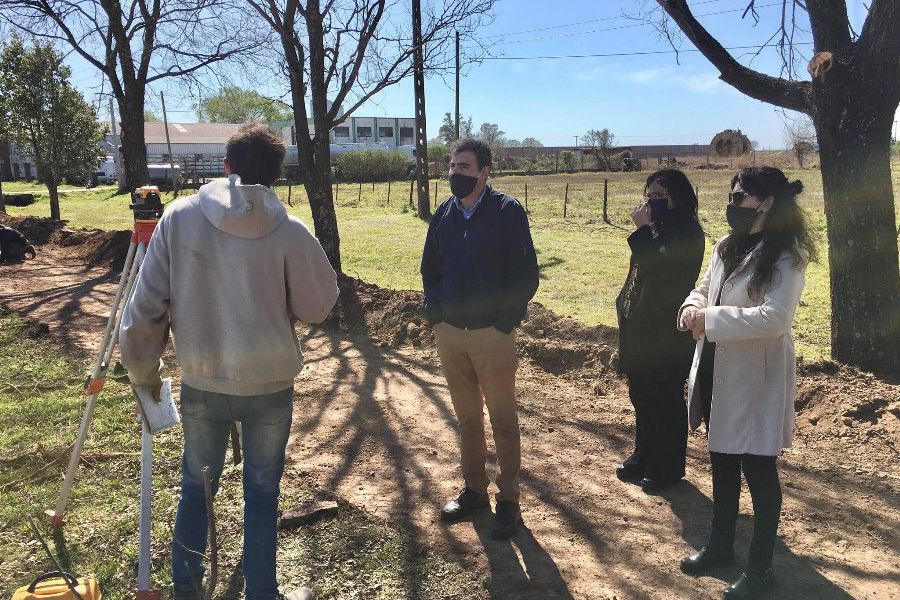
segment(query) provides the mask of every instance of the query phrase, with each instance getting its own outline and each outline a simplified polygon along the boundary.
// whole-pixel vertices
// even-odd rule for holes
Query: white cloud
[[[591,82],[596,80],[607,71],[603,66],[597,66],[592,68],[584,70],[581,70],[574,75],[575,79],[582,82]]]
[[[657,82],[670,70],[666,68],[662,68],[658,69],[649,69],[634,71],[627,74],[625,78],[633,83],[643,85]]]
[[[704,73],[700,74],[690,75],[686,77],[679,77],[675,78],[678,84],[688,91],[703,93],[708,93],[722,91],[728,86],[721,81],[715,73]]]

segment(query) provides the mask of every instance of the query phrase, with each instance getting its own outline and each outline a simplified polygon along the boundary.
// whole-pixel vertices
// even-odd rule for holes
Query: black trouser
[[[714,506],[712,528],[709,543],[709,547],[731,548],[734,542],[741,487],[741,470],[747,480],[753,505],[754,527],[748,561],[748,571],[764,571],[771,566],[782,501],[782,492],[778,475],[775,456],[764,456],[749,454],[724,454],[710,451],[712,470]],[[712,378],[715,344],[706,343],[698,375],[704,418],[708,430],[710,419],[712,396]]]
[[[741,455],[710,452],[712,468],[714,511],[709,546],[730,549],[734,542],[736,521],[738,516],[742,469],[748,483],[752,500],[754,516],[754,526],[748,561],[748,570],[763,571],[771,566],[782,501],[782,493],[776,465],[776,457],[745,454]]]
[[[684,477],[688,424],[684,393],[685,376],[680,373],[628,373],[630,399],[635,409],[635,450],[625,462],[626,468],[632,469],[645,477],[662,481],[672,481]]]

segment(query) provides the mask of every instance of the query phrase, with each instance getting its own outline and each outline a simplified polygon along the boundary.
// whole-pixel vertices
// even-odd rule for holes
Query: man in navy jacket
[[[489,507],[483,408],[486,403],[495,441],[499,469],[496,511],[491,535],[498,540],[513,536],[521,520],[519,501],[520,440],[515,395],[515,375],[518,364],[514,329],[526,315],[527,305],[538,288],[538,267],[526,213],[516,200],[486,186],[492,162],[490,148],[479,140],[461,140],[453,149],[450,166],[451,197],[439,206],[429,224],[421,266],[425,295],[425,313],[432,327],[451,398],[459,422],[462,472],[465,484],[459,495],[445,505],[440,513],[443,521],[455,522],[478,510]]]

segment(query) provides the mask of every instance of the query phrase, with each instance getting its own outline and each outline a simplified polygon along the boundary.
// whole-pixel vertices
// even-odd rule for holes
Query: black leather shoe
[[[681,481],[681,478],[675,479],[666,479],[664,480],[644,477],[640,481],[640,485],[643,491],[648,494],[656,493],[656,492],[661,491],[674,485]]]
[[[753,600],[761,598],[775,586],[775,581],[773,570],[770,568],[764,571],[749,571],[744,573],[733,583],[724,590],[723,597],[724,600]]]
[[[441,510],[441,520],[445,522],[455,522],[463,519],[474,512],[489,507],[490,503],[487,494],[477,492],[468,488],[463,488],[457,497],[449,501]]]
[[[642,470],[633,465],[620,464],[616,467],[615,472],[618,479],[627,483],[639,483],[643,475]]]
[[[493,540],[503,540],[508,538],[515,534],[519,525],[522,521],[519,505],[517,503],[509,501],[501,501],[497,503],[495,516],[490,534]]]
[[[680,567],[681,571],[689,575],[698,575],[703,573],[714,567],[731,564],[735,561],[734,553],[732,548],[720,549],[705,546],[695,553],[680,560]]]

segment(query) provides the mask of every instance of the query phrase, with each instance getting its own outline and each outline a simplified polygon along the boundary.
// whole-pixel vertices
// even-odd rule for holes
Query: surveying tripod
[[[109,367],[118,338],[124,306],[132,295],[140,267],[163,209],[159,191],[155,186],[144,186],[134,192],[131,207],[134,214],[134,223],[130,243],[116,293],[114,297],[105,331],[92,372],[85,389],[88,398],[55,509],[45,511],[54,527],[62,526],[64,513],[74,480],[89,427],[95,411],[98,398],[104,386]],[[139,531],[140,545],[137,587],[137,600],[151,600],[159,598],[159,591],[149,590],[150,564],[150,524],[152,489],[152,460],[153,436],[145,419],[139,416],[142,423],[140,521]]]

